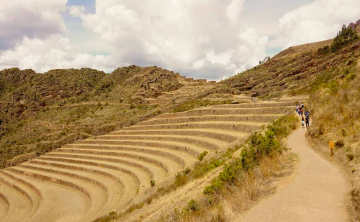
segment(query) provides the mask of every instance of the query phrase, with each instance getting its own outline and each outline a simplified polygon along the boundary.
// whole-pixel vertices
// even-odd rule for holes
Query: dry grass
[[[294,154],[289,153],[284,155],[278,155],[266,158],[262,160],[259,166],[254,169],[251,173],[242,172],[236,179],[234,183],[226,185],[222,191],[218,194],[207,196],[203,196],[199,201],[191,200],[188,205],[184,207],[181,211],[177,210],[163,217],[160,221],[180,221],[187,222],[210,221],[233,221],[236,215],[247,210],[257,203],[259,200],[276,192],[276,183],[278,180],[290,175],[293,171],[297,159]]]
[[[334,159],[338,161],[348,171],[351,178],[352,189],[349,194],[352,205],[350,206],[353,221],[360,221],[360,133],[360,79],[360,66],[355,64],[352,68],[348,68],[339,70],[342,74],[342,78],[333,79],[331,84],[324,84],[316,91],[310,97],[308,106],[312,114],[312,124],[308,132],[308,136],[311,141],[316,144],[315,148],[328,157],[329,154],[328,145],[328,141],[334,141],[336,144]]]

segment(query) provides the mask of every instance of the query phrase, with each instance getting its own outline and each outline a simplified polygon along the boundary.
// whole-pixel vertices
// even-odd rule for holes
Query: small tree
[[[358,40],[359,40],[359,38],[355,29],[351,27],[346,28],[346,26],[344,25],[341,30],[333,41],[330,48],[331,48],[331,52],[336,52],[341,49],[341,48]]]

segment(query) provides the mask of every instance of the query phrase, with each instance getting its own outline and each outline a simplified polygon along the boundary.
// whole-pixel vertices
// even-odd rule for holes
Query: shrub
[[[330,53],[330,47],[329,46],[325,46],[323,47],[318,49],[318,53],[324,55]]]
[[[192,198],[189,202],[187,207],[188,211],[192,211],[194,212],[198,210],[198,203],[193,199]]]
[[[335,143],[335,146],[339,148],[344,147],[345,143],[344,144],[344,140],[340,139],[341,140],[337,140]]]
[[[187,180],[187,178],[186,174],[178,173],[177,173],[175,177],[175,183],[177,187],[181,186],[185,184],[186,184]]]
[[[156,184],[156,181],[154,180],[150,180],[150,183],[153,188]]]
[[[191,171],[191,169],[190,168],[186,168],[184,171],[185,174],[189,174]]]
[[[203,159],[208,153],[209,152],[205,151],[201,153],[198,158],[199,161],[202,161]]]
[[[348,154],[346,155],[349,161],[351,161],[355,158],[353,154]]]

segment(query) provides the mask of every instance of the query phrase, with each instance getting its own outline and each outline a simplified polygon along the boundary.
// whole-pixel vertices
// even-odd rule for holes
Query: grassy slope
[[[330,44],[331,42],[316,43],[293,47],[294,50],[289,49],[282,52],[266,63],[253,68],[228,79],[223,82],[234,89],[234,93],[244,93],[265,98],[277,97],[286,93],[294,95],[301,94],[307,94],[316,89],[319,83],[323,81],[323,78],[331,78],[335,77],[331,73],[337,72],[338,68],[349,62],[350,63],[356,60],[360,55],[360,41],[345,47],[336,53],[321,54],[317,50],[319,46]],[[357,28],[358,32],[360,32],[360,27]]]
[[[176,77],[164,78],[161,84],[152,84],[152,90],[142,91],[141,85],[146,83],[151,79],[158,77],[160,73],[168,73],[168,71],[153,67],[142,68],[135,66],[120,68],[109,74],[91,69],[52,70],[43,74],[37,74],[31,70],[8,69],[0,72],[0,163],[0,168],[18,163],[27,159],[44,153],[68,143],[94,135],[104,134],[127,125],[133,124],[145,118],[156,115],[164,108],[146,103],[145,99],[157,97],[162,93],[179,88],[181,85]]]
[[[340,78],[335,79],[326,84],[323,84],[318,90],[311,94],[308,105],[312,113],[312,124],[308,132],[308,137],[318,145],[316,147],[326,155],[329,155],[328,141],[335,141],[336,145],[334,158],[344,165],[352,177],[352,189],[350,193],[350,197],[353,203],[352,208],[355,221],[360,221],[360,150],[359,146],[360,142],[360,87],[360,66],[358,64],[350,69],[343,71],[339,71]]]

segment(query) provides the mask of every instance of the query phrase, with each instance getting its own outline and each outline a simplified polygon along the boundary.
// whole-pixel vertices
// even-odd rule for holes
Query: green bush
[[[325,46],[323,47],[318,49],[318,53],[324,55],[330,53],[330,47],[329,46]]]
[[[188,204],[187,209],[188,211],[192,211],[194,212],[198,210],[198,203],[193,199],[191,199]]]
[[[201,153],[198,158],[199,161],[202,161],[203,159],[208,153],[209,152],[205,151]]]
[[[154,187],[156,185],[156,181],[154,180],[150,180],[151,187]]]

